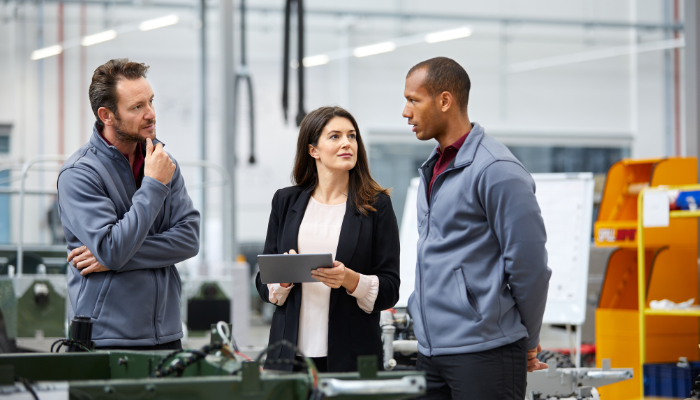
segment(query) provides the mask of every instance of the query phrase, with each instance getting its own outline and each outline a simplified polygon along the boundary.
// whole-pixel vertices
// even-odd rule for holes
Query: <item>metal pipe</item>
[[[223,202],[226,203],[226,199],[230,199],[228,206],[223,208],[224,232],[224,261],[232,261],[238,251],[235,230],[235,175],[235,166],[236,145],[234,132],[237,121],[233,116],[235,112],[233,108],[234,86],[234,11],[233,0],[221,0],[220,7],[222,55],[223,90],[221,95],[224,100],[222,104],[222,137],[224,142],[222,158],[229,176],[229,187],[222,190]]]
[[[408,355],[412,354],[417,353],[417,344],[418,344],[417,340],[396,340],[393,342],[394,352],[400,353],[404,355]]]
[[[638,139],[639,131],[639,124],[638,120],[639,108],[638,69],[638,37],[636,28],[632,27],[628,31],[630,52],[629,59],[629,116],[630,130],[636,139]],[[637,10],[637,0],[628,0],[630,24],[634,24],[638,19]]]
[[[197,160],[198,161],[179,161],[180,166],[199,167],[203,169],[210,168],[215,170],[220,173],[223,178],[223,182],[222,185],[232,185],[233,181],[232,176],[227,169],[213,162]],[[232,210],[233,199],[232,195],[233,191],[224,189],[223,191],[223,210]],[[224,233],[233,231],[233,227],[231,225],[233,221],[230,219],[224,219],[223,229]],[[231,244],[224,242],[224,257],[225,261],[232,261],[233,256],[231,251],[227,252],[226,247]],[[204,188],[214,186],[211,182],[202,182],[201,184]],[[202,241],[200,235],[200,243],[205,243]]]
[[[79,103],[80,105],[79,118],[80,116],[78,127],[80,130],[81,143],[86,143],[89,137],[87,133],[89,129],[84,126],[86,119],[86,110],[89,106],[85,101],[88,97],[88,91],[86,83],[87,75],[87,46],[80,46],[80,73],[79,77],[80,97]],[[81,37],[85,37],[87,34],[87,10],[86,3],[82,1],[80,8],[80,33]]]
[[[44,127],[45,123],[44,90],[44,72],[45,60],[38,60],[37,67],[37,115],[37,137],[36,146],[37,152],[40,157],[45,153],[45,146]],[[37,1],[37,22],[38,28],[37,39],[37,48],[44,48],[44,0]],[[38,185],[43,187],[44,179],[43,172],[39,172],[38,179]],[[39,198],[38,205],[38,209],[43,209],[43,201]],[[21,224],[20,225],[20,243],[22,239]],[[18,264],[22,265],[22,260],[18,258]],[[20,208],[23,208],[24,204],[20,203]]]
[[[65,132],[64,119],[65,115],[64,98],[64,54],[62,51],[58,56],[57,70],[58,76],[57,82],[58,102],[58,113],[57,152],[62,155],[64,152],[64,136]],[[62,1],[58,3],[57,11],[58,27],[58,42],[61,43],[64,41],[64,4]]]
[[[383,362],[384,369],[388,371],[392,370],[397,364],[396,360],[394,358],[394,346],[393,348],[394,335],[396,328],[395,326],[386,324],[382,326],[383,353],[384,357]]]
[[[32,188],[30,189],[26,189],[23,191],[24,195],[42,195],[53,194],[53,195],[57,194],[57,189],[50,189]],[[18,194],[22,192],[19,188],[0,187],[0,194]]]
[[[681,134],[681,97],[680,74],[680,49],[675,48],[673,52],[674,95],[675,117],[675,153],[678,157],[682,154],[681,143],[682,143]],[[679,11],[679,0],[674,0],[674,22],[678,22],[680,20]],[[673,33],[675,39],[679,39],[679,33],[676,29]]]
[[[19,214],[18,216],[19,220],[18,227],[19,233],[17,249],[17,276],[21,276],[23,269],[23,252],[24,210],[25,200],[24,202],[26,177],[30,169],[36,164],[44,162],[64,162],[67,158],[62,155],[40,155],[24,164],[22,171],[22,175],[20,185]]]
[[[202,162],[206,160],[206,119],[207,73],[206,69],[207,65],[206,61],[207,57],[207,52],[206,48],[207,44],[206,35],[207,26],[206,21],[206,11],[207,9],[206,0],[200,0],[199,7],[201,25],[200,30],[200,115],[199,128],[200,132],[199,143],[199,158]],[[201,206],[200,243],[206,243],[206,227],[207,209],[206,190],[202,190],[201,197]],[[200,246],[201,261],[206,262],[206,246]],[[200,182],[204,183],[206,180],[206,171],[203,167],[200,172]]]
[[[664,116],[665,128],[665,155],[668,157],[673,156],[675,147],[674,145],[673,122],[673,97],[672,70],[673,68],[672,57],[673,52],[670,48],[664,51]],[[672,19],[671,14],[671,0],[664,0],[662,5],[665,23],[669,23]],[[672,37],[672,32],[666,31],[664,34],[664,39],[669,41]]]

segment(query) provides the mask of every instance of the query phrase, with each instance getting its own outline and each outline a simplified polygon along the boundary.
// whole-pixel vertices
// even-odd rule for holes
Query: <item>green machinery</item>
[[[209,355],[180,370],[181,376],[175,377],[154,378],[154,373],[169,352],[96,351],[88,353],[20,354],[0,355],[0,394],[9,399],[26,399],[30,388],[37,394],[35,398],[108,399],[238,399],[302,400],[330,398],[339,399],[393,400],[408,399],[424,393],[426,384],[422,373],[411,371],[378,372],[376,356],[358,357],[359,373],[324,373],[316,375],[304,372],[296,373],[283,373],[260,370],[258,361],[242,362],[219,355]],[[187,353],[168,359],[165,365],[174,363],[178,357],[188,357]]]
[[[0,310],[4,327],[4,334],[0,339],[0,349],[4,352],[13,351],[15,346],[26,347],[36,350],[43,350],[44,338],[53,338],[64,337],[66,333],[66,312],[68,304],[67,287],[65,271],[67,267],[65,246],[27,246],[28,251],[24,253],[24,274],[16,274],[17,255],[16,246],[0,245]]]

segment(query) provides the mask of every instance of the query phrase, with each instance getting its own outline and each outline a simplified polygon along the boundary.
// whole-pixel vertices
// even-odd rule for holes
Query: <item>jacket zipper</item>
[[[160,344],[159,341],[159,336],[157,330],[157,322],[156,324],[158,310],[157,309],[158,289],[157,278],[154,270],[151,270],[153,278],[154,278],[155,294],[154,301],[154,306],[153,325],[156,344]]]
[[[423,264],[423,251],[426,240],[427,241],[430,231],[430,220],[431,216],[434,193],[426,183],[425,175],[424,175],[422,167],[419,172],[423,181],[426,191],[430,191],[427,197],[428,205],[427,228],[426,226],[427,231],[426,236],[419,248],[419,252],[421,264]],[[421,283],[421,292],[420,298],[422,310],[421,316],[423,321],[424,329],[425,329],[429,347],[429,356],[433,356],[429,330],[425,315],[425,310],[422,271],[419,266],[419,276]],[[439,178],[446,173],[457,168],[453,166],[453,167],[446,170],[441,173],[435,178],[435,185]]]
[[[422,268],[420,267],[423,263],[423,253],[424,245],[427,240],[429,234],[430,228],[430,219],[431,205],[430,198],[428,198],[428,214],[426,224],[427,222],[427,233],[425,238],[420,245],[419,250],[419,258],[420,264],[418,269],[419,273],[420,283],[421,287],[420,294],[420,300],[422,312],[421,313],[421,318],[423,321],[423,325],[426,332],[426,337],[428,342],[429,350],[429,356],[432,356],[432,347],[429,330],[427,322],[425,315],[426,311],[424,297],[423,293],[424,281],[422,277]],[[419,171],[425,187],[427,192],[428,186],[425,185],[426,180],[422,168]]]
[[[155,291],[154,304],[153,327],[156,344],[160,344],[159,341],[159,336],[157,330],[157,312],[158,286],[156,274],[154,270],[151,270],[154,282]],[[136,181],[133,175],[133,170],[128,160],[124,155],[120,153],[121,157],[126,163],[129,168],[129,177],[130,177],[134,187],[134,193],[139,189],[136,185]]]

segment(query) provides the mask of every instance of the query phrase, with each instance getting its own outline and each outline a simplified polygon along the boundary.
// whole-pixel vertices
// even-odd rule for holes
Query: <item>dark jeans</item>
[[[166,350],[182,350],[182,345],[180,339],[166,343],[150,346],[122,346],[100,347],[95,350],[113,350],[117,351],[121,350],[138,351],[143,351]]]
[[[428,357],[418,353],[416,369],[426,373],[427,387],[427,393],[417,399],[425,400],[521,400],[525,398],[527,374],[527,349],[525,349],[525,338],[514,343],[482,352]]]

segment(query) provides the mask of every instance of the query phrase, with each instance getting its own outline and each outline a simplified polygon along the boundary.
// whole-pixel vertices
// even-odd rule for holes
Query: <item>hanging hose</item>
[[[234,80],[233,113],[233,125],[232,129],[234,140],[237,139],[239,91],[239,86],[243,80],[247,85],[249,119],[250,151],[248,162],[255,165],[255,122],[253,86],[251,77],[248,70],[247,63],[246,38],[246,17],[245,0],[241,0],[241,64]]]
[[[304,15],[303,0],[286,0],[285,9],[284,42],[283,65],[283,81],[282,102],[283,114],[286,122],[288,119],[288,98],[289,94],[288,90],[289,82],[290,54],[291,16],[292,3],[296,3],[297,21],[297,68],[298,90],[298,111],[296,117],[296,123],[299,127],[301,122],[306,115],[304,108],[304,67],[303,63],[304,55]]]

